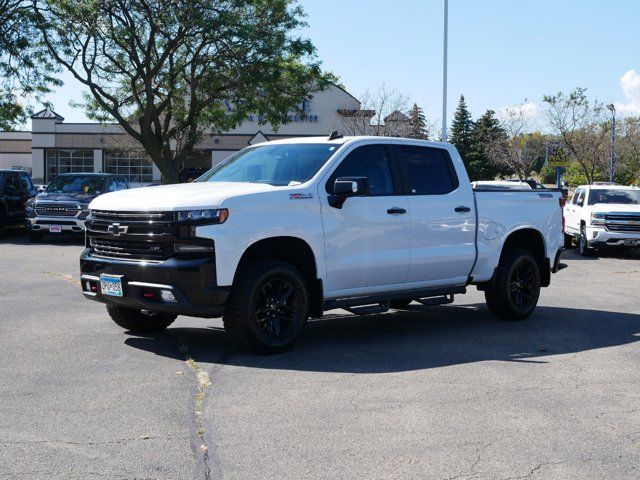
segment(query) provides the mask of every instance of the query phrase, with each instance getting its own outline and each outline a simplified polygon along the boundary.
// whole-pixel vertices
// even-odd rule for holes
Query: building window
[[[46,181],[49,181],[58,174],[67,173],[88,173],[94,171],[94,155],[93,150],[47,150],[46,155]]]
[[[126,177],[129,183],[151,183],[153,180],[153,170],[151,160],[144,154],[140,152],[116,151],[106,151],[104,161],[105,165],[104,172],[122,175]]]

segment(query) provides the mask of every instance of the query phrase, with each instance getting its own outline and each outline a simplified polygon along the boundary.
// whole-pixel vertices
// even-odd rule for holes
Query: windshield
[[[640,204],[640,190],[605,189],[592,189],[589,194],[588,204],[592,205],[597,204],[632,204],[636,205]]]
[[[50,193],[57,193],[74,194],[78,193],[93,194],[98,194],[104,191],[104,178],[100,177],[80,176],[57,176],[52,181],[47,188],[46,191]]]
[[[223,182],[264,183],[276,186],[283,186],[303,183],[312,178],[337,149],[340,145],[330,144],[287,144],[267,145],[242,150],[200,177],[195,181],[202,182]]]

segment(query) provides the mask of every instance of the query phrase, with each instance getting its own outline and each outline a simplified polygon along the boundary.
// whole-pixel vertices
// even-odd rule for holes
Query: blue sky
[[[543,95],[580,86],[587,87],[589,94],[603,101],[616,103],[622,112],[640,115],[640,3],[636,0],[528,0],[449,0],[449,120],[461,93],[465,98],[475,118],[488,109],[497,110],[529,100],[531,115],[539,114]],[[430,121],[438,125],[441,117],[442,31],[442,0],[301,0],[309,25],[306,33],[313,41],[325,68],[337,74],[350,92],[357,96],[366,90],[375,90],[383,83],[409,97],[423,107]],[[79,86],[66,76],[67,84],[50,97],[55,109],[69,121],[77,122],[86,120],[81,110],[67,106],[70,99],[78,99]]]

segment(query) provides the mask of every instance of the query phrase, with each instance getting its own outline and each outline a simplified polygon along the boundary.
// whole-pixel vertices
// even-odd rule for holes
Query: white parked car
[[[564,210],[565,224],[565,242],[567,246],[577,237],[578,243],[578,250],[581,255],[589,255],[595,249],[611,247],[640,247],[640,188],[608,184],[583,185],[577,188],[571,201],[567,203]]]
[[[541,287],[549,286],[563,250],[561,195],[559,191],[473,191],[460,156],[453,145],[407,139],[376,137],[342,137],[333,133],[329,138],[286,139],[250,146],[235,154],[192,183],[144,188],[105,194],[91,202],[87,228],[87,248],[81,256],[81,286],[86,298],[104,303],[113,321],[132,331],[162,330],[178,316],[223,317],[225,327],[237,344],[249,350],[267,353],[282,351],[295,343],[309,317],[321,317],[326,310],[342,308],[356,314],[382,313],[390,308],[405,308],[413,299],[425,305],[450,303],[471,284],[484,291],[489,310],[499,318],[514,320],[527,318],[537,305]]]

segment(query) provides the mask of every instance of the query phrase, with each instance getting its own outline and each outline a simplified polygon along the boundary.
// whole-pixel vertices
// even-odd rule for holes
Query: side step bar
[[[366,315],[383,313],[389,310],[391,300],[411,298],[426,306],[434,306],[438,305],[449,304],[454,301],[454,294],[462,294],[466,293],[466,287],[451,287],[447,288],[439,288],[420,290],[413,290],[402,292],[396,292],[392,294],[357,297],[324,301],[324,311],[341,308],[357,315]]]

